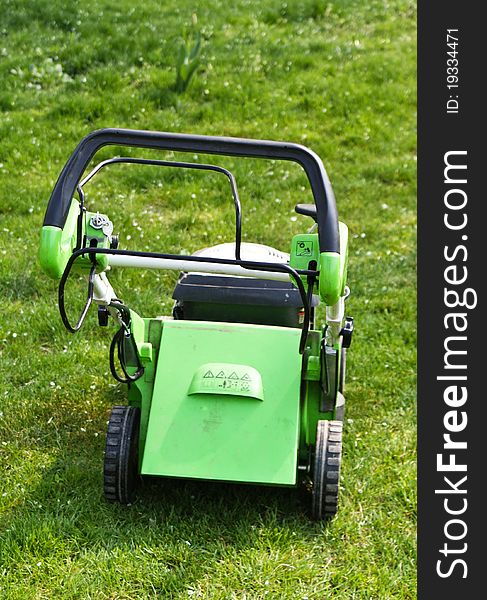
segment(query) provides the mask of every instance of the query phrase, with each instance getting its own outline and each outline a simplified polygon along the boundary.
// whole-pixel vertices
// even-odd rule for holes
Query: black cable
[[[115,334],[110,345],[109,358],[110,370],[112,375],[118,382],[126,384],[133,382],[140,378],[144,371],[139,359],[135,342],[131,333],[127,334],[125,329],[122,325]],[[134,353],[137,358],[137,371],[132,375],[128,373],[127,369],[126,360],[125,345],[127,340],[131,341]],[[118,361],[125,377],[120,376],[116,370],[115,361],[115,348],[117,351]]]
[[[110,347],[110,370],[115,379],[121,383],[129,383],[137,380],[142,375],[144,370],[139,358],[135,341],[130,330],[130,313],[129,309],[118,301],[115,301],[110,304],[121,313],[122,324],[112,340]],[[93,301],[94,279],[96,272],[96,253],[90,252],[90,259],[93,263],[89,274],[87,300],[75,326],[71,325],[66,312],[64,299],[65,293],[65,286],[75,259],[77,256],[72,255],[69,259],[60,281],[58,293],[59,308],[62,321],[65,327],[72,333],[77,332],[81,327],[89,309]],[[128,373],[126,366],[126,349],[125,345],[128,340],[132,345],[133,353],[137,361],[137,371],[132,375]],[[115,348],[117,348],[118,360],[123,372],[125,379],[117,373],[115,365]]]
[[[86,302],[77,322],[73,327],[69,321],[66,311],[64,298],[65,294],[65,286],[71,270],[72,265],[74,261],[70,261],[69,260],[61,278],[58,290],[58,302],[60,314],[63,323],[67,330],[73,333],[77,332],[81,327],[93,300],[94,278],[96,271],[96,264],[93,264],[90,270],[88,282],[88,289]]]
[[[122,323],[120,328],[115,334],[110,345],[109,358],[111,372],[114,378],[121,383],[129,383],[137,380],[142,376],[144,369],[140,361],[135,341],[130,328],[130,309],[117,300],[111,302],[110,306],[114,308],[119,312]],[[132,350],[137,362],[137,371],[133,374],[129,374],[127,370],[126,345],[129,341],[132,346]],[[124,378],[119,375],[116,369],[115,362],[115,349],[117,349],[118,361],[123,372]]]

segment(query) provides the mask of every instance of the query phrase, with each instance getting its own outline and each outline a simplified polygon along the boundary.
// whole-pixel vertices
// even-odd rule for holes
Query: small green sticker
[[[306,240],[304,241],[298,241],[296,245],[296,256],[313,256],[313,241],[311,240]]]

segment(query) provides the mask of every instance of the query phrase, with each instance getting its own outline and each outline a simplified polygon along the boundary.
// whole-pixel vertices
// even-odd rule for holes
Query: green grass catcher
[[[300,481],[311,482],[311,514],[316,520],[331,517],[337,512],[344,403],[343,390],[346,350],[352,338],[353,320],[345,317],[348,227],[338,222],[334,194],[320,158],[309,149],[292,143],[103,128],[85,137],[67,162],[52,192],[41,233],[40,262],[47,275],[59,279],[59,306],[63,323],[70,332],[79,330],[91,304],[97,303],[99,325],[106,326],[111,316],[120,326],[110,346],[110,368],[115,379],[128,385],[128,406],[114,406],[109,419],[104,462],[104,494],[109,501],[132,503],[140,475],[294,486]],[[235,207],[235,242],[216,245],[188,256],[119,249],[112,223],[105,214],[86,210],[83,187],[104,166],[115,163],[133,163],[164,167],[209,170],[228,177]],[[314,232],[293,236],[288,254],[263,245],[241,242],[241,207],[234,175],[219,165],[126,157],[104,160],[85,176],[84,172],[97,151],[107,144],[182,152],[293,161],[299,163],[307,174],[315,204],[298,204],[295,211],[316,221]],[[117,297],[105,273],[117,267],[130,267],[177,270],[180,274],[173,296],[175,301],[171,317],[140,317]],[[71,271],[85,272],[88,282],[87,301],[76,324],[69,323],[65,308],[65,285]],[[315,310],[320,301],[326,305],[326,322],[322,327],[315,324]]]

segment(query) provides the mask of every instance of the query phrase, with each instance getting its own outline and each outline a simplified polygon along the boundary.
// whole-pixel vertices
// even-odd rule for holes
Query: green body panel
[[[141,464],[147,431],[154,385],[158,353],[160,345],[163,323],[162,319],[143,319],[135,312],[131,310],[131,328],[137,347],[140,361],[144,368],[143,375],[134,382],[130,383],[128,387],[128,402],[130,406],[136,406],[140,408],[141,412],[139,443],[139,469]],[[134,362],[128,364],[128,370],[131,374],[136,371],[138,365]]]
[[[298,350],[300,333],[299,329],[239,324],[169,320],[164,322],[157,364],[156,374],[141,470],[143,474],[271,484],[293,485],[296,481],[298,444],[300,418],[301,357]],[[262,400],[245,394],[198,393],[198,379],[209,364],[216,364],[223,370],[228,384],[237,380],[230,376],[234,373],[241,378],[247,373],[260,376],[262,384]]]
[[[316,438],[317,424],[319,420],[327,420],[335,418],[334,411],[321,412],[320,408],[322,401],[324,384],[322,381],[322,374],[320,350],[322,337],[322,332],[315,330],[309,331],[307,347],[305,353],[303,362],[302,391],[302,408],[300,418],[300,431],[299,454],[301,460],[306,461],[308,458],[309,446],[314,445]]]
[[[131,311],[133,333],[139,352],[139,357],[144,367],[144,375],[135,382],[130,384],[128,394],[129,404],[141,408],[140,443],[140,466],[143,457],[151,408],[156,370],[163,326],[171,321],[160,319],[142,319],[135,312]],[[302,461],[307,461],[309,446],[314,444],[318,420],[335,418],[334,412],[320,412],[323,392],[320,351],[322,331],[310,331],[307,348],[304,356],[301,386],[301,401],[299,435],[299,456]],[[200,393],[232,396],[255,397],[260,400],[264,401],[262,379],[258,370],[247,366],[219,362],[221,363],[205,363],[195,371],[188,389],[188,396]],[[129,370],[136,371],[135,362]],[[340,356],[338,344],[335,348]],[[252,385],[246,383],[252,379]],[[223,388],[227,388],[226,395]],[[301,370],[300,363],[297,368]]]

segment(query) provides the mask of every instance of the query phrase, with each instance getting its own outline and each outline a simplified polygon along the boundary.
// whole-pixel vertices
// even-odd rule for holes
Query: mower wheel
[[[342,435],[343,425],[341,421],[334,420],[330,421],[320,419],[318,423],[312,475],[312,519],[321,520],[331,518],[337,513],[339,486],[339,479],[342,451]]]
[[[135,493],[138,477],[138,452],[140,417],[140,408],[128,406],[113,406],[108,424],[104,462],[104,495],[107,500],[124,504],[130,504],[135,498]]]

